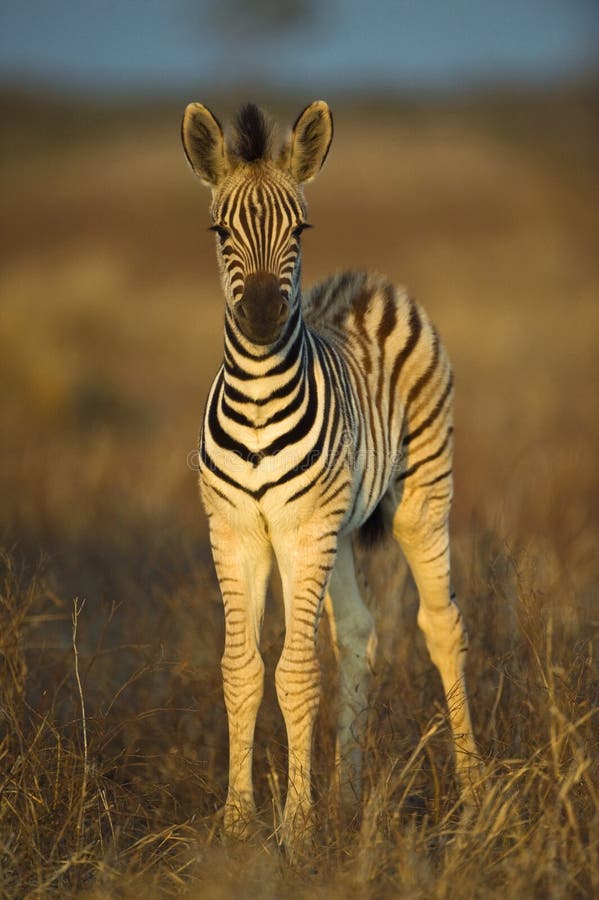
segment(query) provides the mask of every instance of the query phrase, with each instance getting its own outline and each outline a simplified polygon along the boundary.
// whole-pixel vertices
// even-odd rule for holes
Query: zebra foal
[[[209,393],[200,441],[200,485],[209,524],[213,556],[224,604],[226,631],[222,668],[229,727],[229,785],[224,816],[225,831],[243,838],[255,812],[252,779],[254,727],[263,691],[263,666],[259,645],[267,582],[274,553],[282,580],[287,635],[276,671],[276,688],[288,736],[288,787],[282,827],[286,844],[302,842],[311,830],[310,748],[320,692],[320,672],[314,644],[322,608],[329,616],[339,667],[339,707],[337,729],[337,773],[342,803],[351,808],[360,800],[361,725],[377,643],[373,619],[358,591],[351,534],[362,527],[373,535],[377,525],[388,525],[404,552],[416,582],[420,599],[418,622],[443,683],[454,741],[456,768],[466,800],[477,760],[464,682],[466,634],[450,583],[448,517],[452,493],[452,374],[446,353],[423,308],[383,278],[365,273],[342,273],[301,294],[301,232],[308,227],[303,186],[317,175],[326,158],[334,131],[330,110],[321,100],[303,110],[278,154],[273,152],[270,126],[261,111],[251,103],[240,110],[228,142],[216,118],[200,103],[189,104],[182,123],[183,146],[192,169],[212,192],[210,211],[225,302],[224,360]]]

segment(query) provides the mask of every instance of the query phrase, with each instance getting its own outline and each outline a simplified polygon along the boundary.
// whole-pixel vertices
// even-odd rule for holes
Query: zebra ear
[[[190,103],[186,108],[182,122],[182,140],[185,153],[189,163],[195,173],[205,185],[214,188],[227,174],[228,168],[223,131],[217,119],[206,107],[199,103]]]
[[[312,180],[319,172],[327,156],[333,136],[333,124],[331,112],[326,102],[319,99],[305,108],[296,121],[289,141],[282,151],[280,159],[280,164],[287,169],[299,184],[303,184]]]

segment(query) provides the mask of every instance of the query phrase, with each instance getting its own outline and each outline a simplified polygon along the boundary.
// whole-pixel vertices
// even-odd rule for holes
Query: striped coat
[[[278,354],[251,353],[228,330],[226,347],[233,366],[222,366],[209,396],[201,441],[202,483],[219,494],[223,502],[240,511],[250,498],[287,514],[289,503],[297,516],[299,499],[307,493],[324,516],[331,515],[339,532],[352,532],[373,515],[391,483],[398,484],[419,472],[428,472],[427,484],[446,482],[450,490],[452,417],[451,409],[452,374],[446,353],[426,313],[412,299],[379,276],[348,271],[316,286],[302,301],[302,312]],[[256,372],[267,379],[266,397],[252,395],[247,386]],[[264,372],[264,356],[274,359],[268,375]]]
[[[314,827],[310,779],[312,734],[321,689],[315,639],[321,611],[326,608],[340,668],[335,781],[343,808],[353,810],[360,801],[362,727],[376,648],[376,629],[356,580],[352,535],[356,530],[371,542],[389,530],[403,551],[420,592],[418,621],[443,684],[464,800],[470,802],[476,782],[477,758],[463,677],[467,636],[450,582],[448,518],[452,492],[452,377],[447,355],[426,313],[404,292],[373,273],[347,272],[331,278],[304,295],[301,289],[301,234],[308,226],[303,187],[320,171],[332,140],[332,119],[327,104],[318,100],[303,111],[277,157],[273,155],[270,129],[262,113],[252,104],[242,109],[228,143],[216,118],[202,104],[190,104],[183,119],[183,146],[193,170],[212,190],[211,215],[225,304],[224,359],[208,397],[200,445],[200,483],[224,607],[226,628],[222,670],[229,726],[229,784],[224,813],[224,831],[242,838],[251,829],[255,814],[252,780],[254,726],[263,691],[264,670],[259,643],[268,577],[274,555],[281,575],[287,635],[276,671],[277,694],[286,724],[289,747],[288,789],[280,834],[291,854],[309,842]]]

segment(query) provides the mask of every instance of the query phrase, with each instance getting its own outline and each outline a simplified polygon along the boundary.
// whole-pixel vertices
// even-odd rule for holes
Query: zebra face
[[[299,189],[270,163],[256,162],[239,167],[223,184],[215,194],[211,210],[214,223],[210,228],[217,234],[217,253],[225,297],[230,315],[246,339],[256,344],[267,344],[278,340],[299,300],[301,261],[300,235],[307,226],[305,219],[305,205]]]
[[[262,112],[252,104],[243,107],[236,120],[232,138],[226,143],[220,124],[207,108],[196,103],[187,106],[182,125],[183,144],[190,165],[203,182],[212,189],[211,226],[217,237],[217,253],[227,308],[227,318],[250,343],[269,344],[278,340],[299,304],[301,263],[300,234],[308,226],[302,186],[315,177],[326,159],[333,133],[332,118],[326,102],[317,100],[299,115],[289,138],[274,159],[272,152],[272,129]]]

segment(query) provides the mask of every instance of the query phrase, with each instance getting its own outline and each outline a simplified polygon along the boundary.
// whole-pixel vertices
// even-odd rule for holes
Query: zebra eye
[[[230,235],[229,230],[225,227],[218,224],[215,224],[211,226],[210,225],[209,230],[215,232],[218,236],[222,244]]]
[[[294,238],[299,239],[303,231],[309,228],[312,228],[313,226],[307,223],[300,223],[293,229],[291,233]]]

